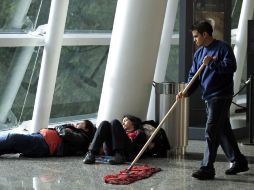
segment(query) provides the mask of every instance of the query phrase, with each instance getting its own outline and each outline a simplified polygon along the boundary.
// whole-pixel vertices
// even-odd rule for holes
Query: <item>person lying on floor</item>
[[[28,134],[15,133],[11,132],[7,133],[0,133],[0,155],[6,154],[10,154],[19,153],[23,156],[28,157],[36,157],[59,156],[69,156],[84,155],[88,150],[89,145],[92,140],[96,130],[96,127],[89,120],[85,120],[75,124],[66,124],[57,126],[53,128],[45,128],[36,133]]]
[[[107,121],[102,121],[99,126],[89,147],[89,150],[84,158],[83,163],[88,164],[94,164],[96,159],[96,155],[99,155],[102,146],[105,155],[110,156],[114,156],[109,160],[109,164],[114,164],[112,165],[121,164],[125,162],[129,161],[135,158],[146,142],[147,139],[144,131],[142,128],[142,123],[140,119],[134,116],[130,115],[125,115],[122,120],[122,124],[119,120],[115,119],[111,122]]]

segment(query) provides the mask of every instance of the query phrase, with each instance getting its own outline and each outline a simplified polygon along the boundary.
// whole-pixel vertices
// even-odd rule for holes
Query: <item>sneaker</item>
[[[225,171],[225,174],[228,175],[236,175],[237,173],[244,172],[249,170],[248,165],[248,163],[246,159],[245,161],[241,162],[234,162],[232,166],[232,167]]]
[[[116,153],[113,158],[109,160],[109,164],[113,165],[117,165],[122,164],[125,162],[125,156],[124,155],[117,152]]]
[[[192,177],[196,178],[200,180],[207,180],[214,179],[215,174],[215,170],[214,169],[210,169],[202,168],[201,166],[201,168],[193,173],[192,172]]]
[[[95,162],[95,155],[90,151],[88,151],[83,161],[84,164],[94,164]]]

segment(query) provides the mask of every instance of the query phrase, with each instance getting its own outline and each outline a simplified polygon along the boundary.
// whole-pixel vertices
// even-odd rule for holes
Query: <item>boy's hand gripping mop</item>
[[[179,100],[176,100],[172,106],[161,121],[146,143],[132,162],[129,168],[122,170],[117,174],[115,174],[104,176],[104,179],[105,183],[124,185],[129,184],[135,181],[149,177],[155,173],[161,171],[161,169],[148,166],[149,165],[139,166],[134,166],[136,162],[137,162],[156,135],[167,118],[170,114],[175,108]],[[182,92],[183,96],[194,82],[195,80],[200,74],[203,69],[206,65],[203,63],[195,74],[191,80]]]

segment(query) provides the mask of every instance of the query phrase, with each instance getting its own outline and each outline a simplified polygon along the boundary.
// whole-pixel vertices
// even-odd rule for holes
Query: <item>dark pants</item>
[[[111,123],[107,121],[105,121],[101,122],[96,132],[92,142],[90,145],[89,150],[94,151],[92,152],[98,153],[102,146],[106,155],[114,155],[115,151],[123,152],[128,155],[128,146],[129,146],[131,142],[122,126],[122,124],[117,120],[113,120]]]
[[[37,133],[29,134],[8,133],[4,133],[0,134],[0,155],[5,154],[20,153],[25,156],[30,157],[38,157],[49,156],[49,148],[42,135]]]
[[[230,98],[214,98],[206,102],[207,112],[207,121],[206,125],[205,134],[206,143],[203,161],[202,160],[201,166],[209,168],[214,168],[214,164],[216,157],[217,151],[220,144],[228,160],[232,162],[236,161],[236,162],[246,158],[241,154],[237,142],[232,131],[229,116],[229,111],[232,99]]]

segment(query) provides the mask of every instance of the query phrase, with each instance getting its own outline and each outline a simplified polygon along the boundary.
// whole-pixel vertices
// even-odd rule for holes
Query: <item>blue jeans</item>
[[[50,155],[48,146],[44,139],[42,135],[38,133],[28,134],[8,133],[0,133],[0,155],[5,154],[20,153],[25,156],[30,157],[41,157],[48,156]]]
[[[205,133],[205,140],[206,140],[204,156],[202,161],[201,166],[213,169],[219,145],[221,146],[228,160],[232,162],[236,161],[240,161],[245,158],[240,151],[232,130],[231,127],[229,115],[229,111],[232,99],[230,98],[214,98],[206,102],[207,118]]]

